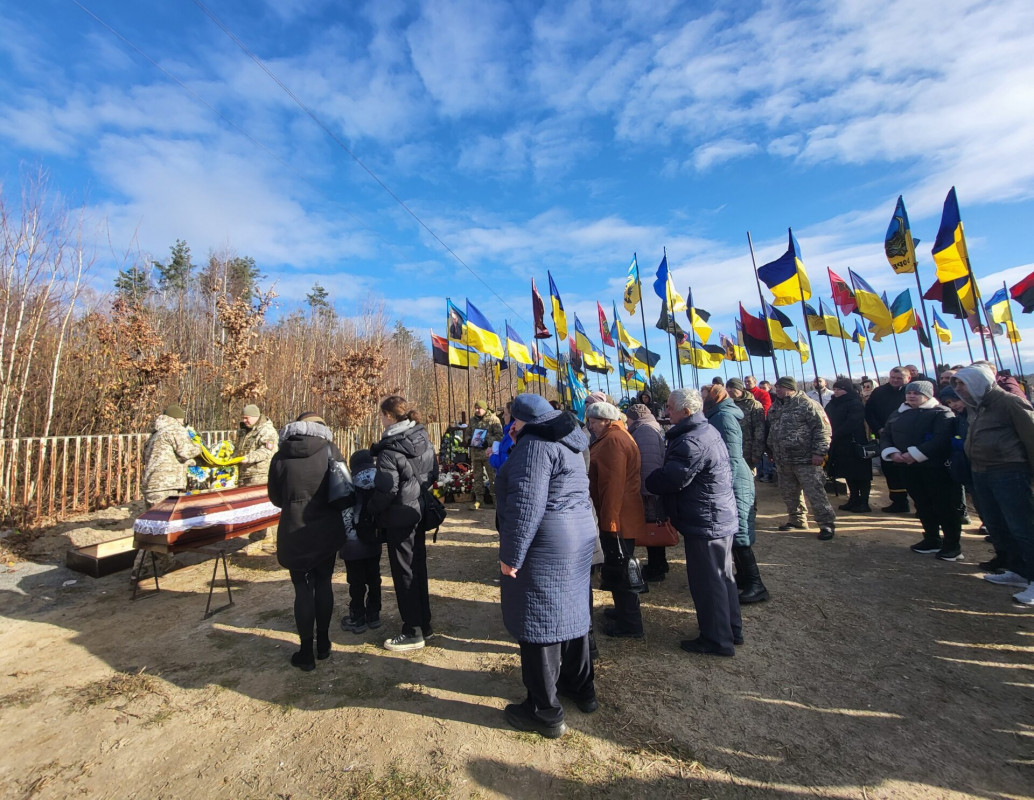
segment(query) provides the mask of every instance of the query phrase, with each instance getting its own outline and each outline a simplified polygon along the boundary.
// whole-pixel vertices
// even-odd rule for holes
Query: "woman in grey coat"
[[[596,710],[597,706],[589,647],[590,611],[589,607],[590,569],[596,540],[588,480],[582,454],[589,442],[570,413],[554,410],[543,397],[524,393],[513,401],[515,444],[497,477],[497,510],[500,539],[501,603],[504,624],[520,645],[523,681],[528,693],[523,703],[507,705],[504,716],[513,727],[556,739],[567,731],[558,695],[570,697],[585,714]]]

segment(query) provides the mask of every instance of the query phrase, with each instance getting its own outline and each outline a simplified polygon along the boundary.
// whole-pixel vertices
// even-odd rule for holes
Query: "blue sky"
[[[410,327],[444,329],[444,297],[470,298],[501,332],[505,318],[530,339],[530,277],[542,288],[551,269],[567,306],[596,338],[595,303],[620,299],[625,269],[635,251],[648,288],[665,246],[679,291],[691,285],[698,305],[711,311],[716,328],[730,332],[738,298],[758,309],[745,232],[751,230],[759,264],[781,255],[792,225],[818,296],[828,297],[826,265],[845,275],[849,266],[891,297],[915,282],[890,270],[881,246],[898,194],[903,194],[919,244],[924,287],[933,279],[932,246],[944,195],[956,185],[973,263],[985,294],[1034,270],[1030,231],[1034,197],[1034,6],[1028,2],[860,2],[730,4],[585,2],[553,3],[477,1],[340,3],[321,0],[211,1],[207,7],[393,192],[501,297],[460,265],[197,6],[188,0],[144,3],[82,0],[85,6],[161,66],[157,68],[69,0],[4,3],[0,33],[0,176],[9,192],[27,168],[46,167],[53,187],[104,227],[96,285],[107,290],[116,268],[103,241],[165,258],[174,239],[185,238],[198,262],[211,250],[251,255],[276,287],[282,309],[293,308],[318,280],[346,315],[371,291]],[[1034,367],[1034,324],[1014,306],[1028,368]],[[881,371],[896,360],[890,345],[876,345]],[[647,319],[655,323],[660,302],[647,289]],[[822,372],[832,373],[824,343],[816,342]],[[952,345],[949,360],[963,361],[965,346]],[[914,361],[915,345],[902,339],[903,356]]]

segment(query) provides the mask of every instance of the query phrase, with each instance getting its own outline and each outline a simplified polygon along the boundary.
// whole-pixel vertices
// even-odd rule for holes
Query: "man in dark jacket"
[[[995,382],[993,371],[971,366],[959,370],[952,380],[952,387],[969,407],[971,416],[965,443],[965,451],[970,460],[976,502],[997,550],[1003,550],[1009,561],[1008,569],[1000,575],[984,575],[989,582],[1019,587],[1023,590],[1012,596],[1019,603],[1034,607],[1034,493],[1030,484],[1034,470],[1034,411],[1025,400],[1002,389]]]
[[[672,391],[667,402],[667,411],[674,425],[667,433],[664,466],[647,477],[647,490],[662,497],[670,519],[684,538],[688,580],[695,607],[700,634],[697,639],[681,641],[682,650],[693,653],[734,656],[736,644],[742,644],[742,626],[737,588],[732,571],[731,546],[739,525],[727,447],[718,432],[702,414],[703,400],[698,390],[686,388]]]
[[[878,439],[890,415],[905,403],[905,388],[909,374],[905,367],[897,366],[891,369],[887,383],[874,389],[865,404],[865,420],[874,436]],[[883,462],[882,469],[887,485],[891,503],[881,509],[886,513],[900,513],[907,514],[910,510],[907,489],[901,476],[900,468],[894,462]]]

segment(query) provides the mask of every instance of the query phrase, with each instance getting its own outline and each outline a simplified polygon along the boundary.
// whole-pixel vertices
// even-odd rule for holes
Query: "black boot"
[[[749,583],[747,569],[744,564],[742,552],[744,549],[749,550],[749,547],[733,546],[732,551],[732,555],[734,567],[734,576],[738,591],[741,593],[748,587]]]
[[[855,508],[858,504],[859,496],[858,498],[857,482],[853,481],[848,481],[848,485],[850,492],[848,501],[837,508],[843,511],[855,511]]]
[[[890,494],[892,501],[890,505],[882,508],[883,513],[898,514],[906,514],[910,512],[910,507],[906,491],[892,491]]]
[[[869,505],[869,499],[871,488],[871,481],[869,482],[860,482],[858,485],[858,499],[852,511],[855,513],[868,513],[872,511]]]
[[[749,604],[769,600],[769,594],[761,579],[760,571],[751,546],[734,546],[733,553],[739,555],[739,560],[745,575],[746,585],[739,595],[740,604]]]

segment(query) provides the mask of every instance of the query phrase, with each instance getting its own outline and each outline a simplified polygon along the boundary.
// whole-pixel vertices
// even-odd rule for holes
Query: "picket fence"
[[[24,524],[43,519],[61,520],[73,515],[131,502],[142,498],[143,452],[149,433],[132,433],[88,436],[59,436],[0,440],[0,519],[9,524]],[[333,429],[334,441],[346,458],[353,452],[377,440],[381,434],[380,429],[369,425],[356,429]],[[223,439],[233,439],[237,432],[228,430],[198,432],[206,446],[211,447]],[[437,422],[427,426],[432,443],[437,447],[441,434]]]

